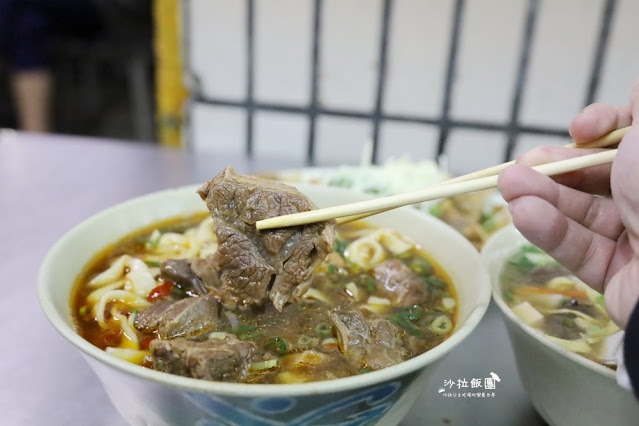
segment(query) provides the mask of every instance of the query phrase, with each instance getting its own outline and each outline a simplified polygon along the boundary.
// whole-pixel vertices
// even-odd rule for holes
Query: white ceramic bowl
[[[639,405],[631,392],[620,387],[616,381],[616,373],[610,369],[570,351],[546,338],[542,332],[524,323],[508,306],[504,300],[500,289],[499,276],[505,262],[528,241],[511,225],[499,231],[489,239],[483,248],[481,256],[489,271],[491,277],[493,298],[502,312],[516,358],[516,363],[521,380],[535,407],[542,417],[551,425],[571,426],[600,425],[630,425],[639,423]]]
[[[102,382],[109,397],[122,416],[132,425],[215,424],[300,424],[311,423],[332,424],[348,421],[350,425],[378,422],[385,425],[398,423],[406,414],[435,367],[436,362],[472,332],[484,314],[490,299],[490,280],[477,252],[462,236],[442,222],[409,208],[400,209],[372,218],[371,223],[393,228],[421,244],[450,275],[458,292],[458,321],[451,337],[435,348],[417,357],[392,367],[362,375],[329,381],[289,385],[238,384],[197,380],[155,371],[131,364],[111,356],[86,341],[76,333],[70,311],[70,294],[73,283],[83,268],[99,250],[136,229],[163,219],[201,211],[205,208],[193,186],[159,192],[135,199],[109,209],[88,219],[63,236],[51,249],[43,262],[39,275],[38,289],[41,306],[50,322],[68,341],[81,351]],[[340,189],[298,185],[299,189],[322,207],[367,199],[367,196]]]

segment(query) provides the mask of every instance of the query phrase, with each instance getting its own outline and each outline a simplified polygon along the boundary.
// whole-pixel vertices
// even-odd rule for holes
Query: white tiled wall
[[[257,111],[255,114],[255,122],[253,128],[253,135],[254,151],[256,158],[266,157],[268,158],[279,157],[283,159],[283,163],[299,164],[303,164],[306,158],[309,121],[307,117],[302,115],[292,115],[281,113],[266,111]]]
[[[505,123],[509,120],[515,85],[517,64],[526,12],[527,0],[467,0],[463,19],[456,80],[453,89],[452,118],[459,119]]]
[[[639,0],[618,0],[618,8],[615,23],[612,28],[609,48],[603,69],[603,74],[597,101],[621,104],[627,103],[629,98],[629,89],[639,76],[639,27],[637,23],[639,18]]]
[[[225,98],[233,100],[243,100],[246,95],[246,73],[247,61],[245,45],[247,40],[245,27],[246,17],[246,5],[244,1],[230,0],[189,0],[191,16],[188,18],[192,25],[188,29],[190,42],[187,47],[193,73],[198,77],[199,89],[204,96]]]
[[[505,133],[492,131],[480,131],[465,129],[456,129],[451,131],[448,142],[447,148],[447,164],[450,171],[456,174],[465,174],[473,171],[491,166],[502,162],[506,140]]]
[[[571,117],[580,111],[584,105],[586,93],[599,26],[600,15],[603,10],[603,0],[561,0],[559,1],[541,1],[537,24],[537,35],[533,42],[528,79],[522,107],[521,120],[524,124],[567,127]]]
[[[383,108],[385,113],[418,116],[439,117],[441,108],[444,86],[453,9],[453,1],[429,0],[400,0],[395,2],[391,22],[392,33],[389,40],[387,83]]]
[[[520,122],[524,125],[566,129],[572,116],[584,106],[605,0],[540,0],[521,107]],[[465,0],[450,114],[456,120],[507,123],[510,113],[528,0]],[[393,0],[391,13],[386,82],[382,112],[438,119],[441,113],[455,0]],[[375,106],[383,0],[322,0],[318,102],[324,108],[370,113]],[[313,16],[314,0],[255,0],[254,93],[256,101],[305,108],[310,103]],[[241,101],[246,98],[247,82],[247,0],[183,0],[189,3],[188,58],[201,86],[195,89],[203,97]],[[639,0],[618,0],[596,100],[614,103],[626,103],[631,84],[639,74]],[[216,107],[195,104],[190,113],[190,144],[194,149],[218,152],[243,152],[246,134],[246,112],[232,107]],[[256,156],[282,155],[294,166],[304,165],[309,122],[302,114],[257,111],[254,118],[253,137]],[[364,144],[372,137],[372,124],[362,119],[319,116],[316,125],[316,151],[318,165],[359,162]],[[447,151],[453,171],[462,172],[500,162],[506,137],[503,133],[461,129],[451,131]],[[434,157],[439,132],[436,126],[387,121],[380,125],[379,160],[407,153],[416,158]],[[542,143],[567,143],[554,138],[522,134],[515,153]]]
[[[372,111],[375,101],[375,97],[381,18],[381,0],[323,0],[322,35],[320,57],[320,73],[321,83],[319,93],[319,102],[323,107]]]
[[[307,104],[310,100],[312,36],[312,0],[269,0],[268,2],[256,1],[255,30],[255,95],[257,100],[262,102],[301,105]]]
[[[382,123],[380,130],[380,135],[378,159],[382,162],[392,157],[400,157],[404,155],[409,155],[414,158],[433,158],[436,156],[439,131],[436,126],[401,122],[387,121]]]
[[[340,117],[326,116],[319,116],[317,123],[316,152],[317,164],[320,166],[330,166],[342,164],[359,164],[366,144],[370,140],[371,130],[371,125],[368,120],[358,119],[348,119]]]
[[[245,110],[237,108],[229,108],[204,104],[194,104],[190,109],[189,119],[192,133],[190,142],[193,149],[198,151],[225,154],[240,155],[245,152],[246,128],[246,114]]]

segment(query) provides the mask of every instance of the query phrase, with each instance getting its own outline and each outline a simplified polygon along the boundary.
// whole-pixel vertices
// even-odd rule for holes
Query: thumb
[[[611,174],[611,184],[612,196],[618,208],[620,217],[626,228],[629,238],[631,247],[636,255],[639,255],[639,123],[636,123],[626,135],[620,145],[618,154],[613,164]]]
[[[625,328],[632,312],[639,298],[639,258],[635,255],[632,260],[628,263],[613,276],[608,283],[605,290],[605,299],[606,309],[613,321],[622,328]]]

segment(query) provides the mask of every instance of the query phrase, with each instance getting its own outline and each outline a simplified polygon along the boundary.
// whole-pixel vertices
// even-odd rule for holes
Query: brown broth
[[[236,334],[241,340],[251,340],[268,353],[281,357],[281,342],[285,342],[285,355],[281,363],[284,367],[254,375],[248,381],[252,383],[277,383],[279,375],[290,360],[307,350],[321,358],[322,369],[306,363],[306,367],[292,366],[289,372],[305,376],[308,381],[329,379],[364,373],[371,370],[368,365],[349,366],[336,344],[331,344],[331,339],[335,337],[335,330],[331,326],[327,315],[329,308],[322,301],[287,304],[281,313],[270,304],[241,311],[229,311],[225,308],[221,308],[218,331]],[[409,352],[408,359],[421,354],[445,340],[453,330],[438,335],[428,327],[434,319],[443,315],[449,317],[454,329],[457,307],[446,310],[441,307],[442,299],[448,297],[457,300],[455,290],[447,273],[427,254],[416,244],[407,254],[397,257],[386,250],[387,258],[397,258],[415,270],[426,269],[423,274],[424,283],[429,289],[429,295],[424,303],[409,308],[392,306],[380,315],[396,325]],[[107,269],[111,262],[123,254],[135,256],[144,254],[146,250],[144,243],[153,230],[180,232],[198,225],[207,215],[203,213],[187,217],[179,217],[156,223],[136,231],[100,251],[86,267],[75,283],[71,297],[71,307],[78,334],[101,349],[119,344],[122,338],[119,326],[102,328],[91,314],[86,313],[86,298],[93,289],[87,287],[87,283],[99,273]],[[379,295],[372,284],[370,271],[363,271],[351,264],[339,268],[326,261],[316,268],[313,275],[313,288],[320,290],[335,306],[351,300],[344,287],[349,283],[355,283],[362,298]],[[337,227],[338,236],[354,236],[377,228],[358,222]],[[141,349],[146,349],[150,340],[157,337],[136,330]],[[229,319],[228,314],[234,315],[241,325],[234,330]],[[126,309],[121,312],[127,316],[135,312]]]

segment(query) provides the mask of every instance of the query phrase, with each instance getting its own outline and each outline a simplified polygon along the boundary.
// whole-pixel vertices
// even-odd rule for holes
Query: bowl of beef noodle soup
[[[265,218],[369,198],[343,189],[307,185],[291,186],[237,174],[229,167],[199,188],[195,186],[158,192],[123,203],[90,218],[66,234],[49,252],[38,275],[41,307],[55,328],[86,357],[118,411],[130,424],[305,424],[309,423],[398,424],[424,388],[438,360],[469,335],[484,314],[490,298],[490,280],[473,246],[446,224],[406,207],[365,220],[337,226],[334,222],[257,232],[254,223]]]
[[[513,349],[520,378],[536,409],[550,425],[634,424],[639,415],[639,407],[631,392],[618,385],[616,377],[617,362],[620,358],[623,333],[606,313],[602,296],[593,290],[545,253],[528,242],[513,226],[509,225],[495,234],[482,249],[482,257],[491,275],[493,298],[503,314]]]

